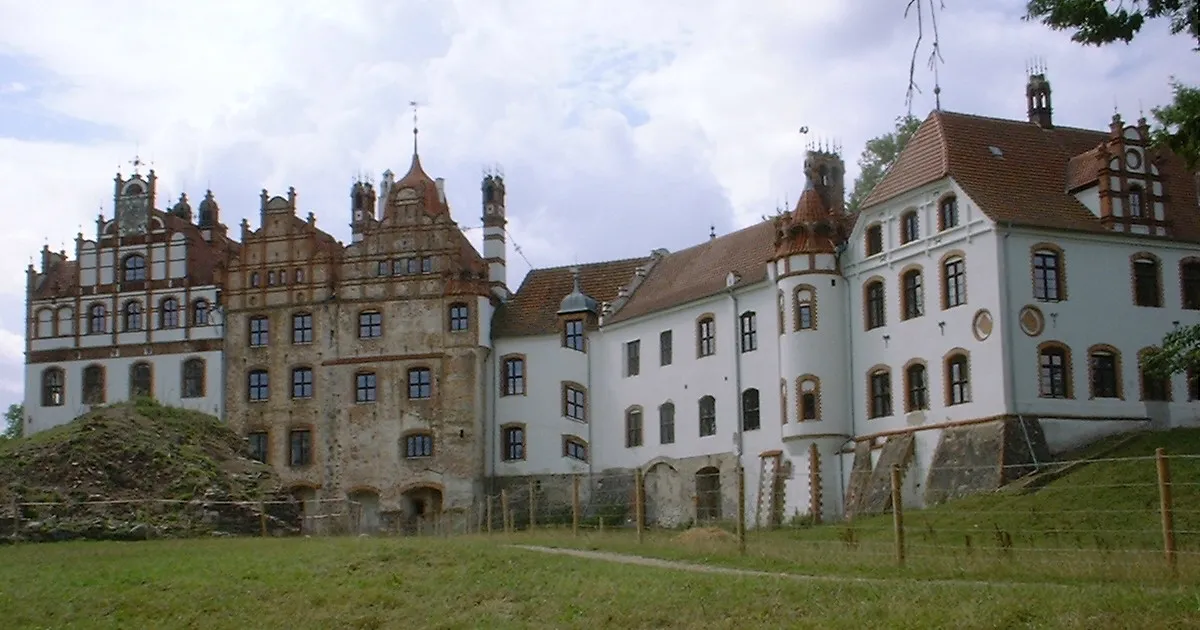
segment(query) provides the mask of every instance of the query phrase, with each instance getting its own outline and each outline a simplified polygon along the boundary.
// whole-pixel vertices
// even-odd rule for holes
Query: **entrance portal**
[[[419,486],[411,489],[403,493],[405,511],[408,523],[414,527],[419,527],[425,531],[432,531],[442,510],[442,492],[437,488],[429,486]]]
[[[353,503],[358,504],[358,533],[377,533],[381,526],[379,508],[379,494],[372,490],[363,489],[355,491],[349,494],[348,499]],[[352,509],[356,506],[351,505]]]

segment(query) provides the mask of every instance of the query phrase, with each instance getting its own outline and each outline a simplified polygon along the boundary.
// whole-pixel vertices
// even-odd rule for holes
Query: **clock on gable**
[[[119,234],[123,236],[129,236],[143,234],[147,231],[148,219],[148,199],[143,196],[124,196],[117,201],[116,216]]]

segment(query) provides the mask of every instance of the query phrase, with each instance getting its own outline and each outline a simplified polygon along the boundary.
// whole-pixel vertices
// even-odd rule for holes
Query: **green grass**
[[[557,546],[597,549],[768,570],[860,576],[902,575],[920,578],[956,578],[1035,582],[1095,583],[1116,580],[1167,584],[1180,583],[1200,584],[1200,458],[1186,456],[1200,453],[1200,430],[1177,430],[1137,435],[1114,450],[1107,448],[1124,440],[1110,439],[1071,456],[1075,459],[1107,450],[1102,459],[1082,466],[1030,493],[1011,488],[956,500],[925,510],[905,511],[906,567],[897,568],[892,514],[862,518],[853,522],[747,533],[747,553],[741,556],[733,539],[684,542],[677,532],[648,531],[640,545],[629,530],[598,532],[591,529],[578,538],[560,529],[520,533],[521,540]],[[1179,575],[1171,575],[1164,560],[1156,466],[1152,456],[1158,446],[1179,457],[1170,460]]]
[[[713,575],[547,555],[500,546],[502,537],[450,539],[416,538],[238,539],[125,543],[89,542],[0,547],[0,617],[5,628],[466,628],[914,628],[950,627],[962,629],[1010,627],[1119,628],[1152,625],[1157,628],[1195,627],[1200,621],[1200,599],[1191,588],[1148,588],[1135,584],[1068,586],[943,584],[904,580],[876,583],[795,581],[774,577]]]

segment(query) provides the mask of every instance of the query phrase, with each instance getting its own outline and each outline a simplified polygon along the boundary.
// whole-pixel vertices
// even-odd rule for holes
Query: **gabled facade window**
[[[502,428],[503,457],[504,461],[517,461],[525,459],[526,444],[525,437],[525,427],[522,425],[510,425]]]
[[[740,315],[739,321],[741,348],[741,352],[745,353],[753,351],[757,349],[757,330],[756,313],[752,311],[748,311]]]
[[[928,374],[924,363],[913,363],[905,368],[905,412],[911,412],[929,409]]]
[[[1129,216],[1132,218],[1141,218],[1145,216],[1144,194],[1144,190],[1139,184],[1132,184],[1128,190]]]
[[[1046,342],[1039,347],[1039,396],[1045,398],[1070,398],[1072,390],[1070,353],[1067,347],[1053,342]]]
[[[673,360],[673,334],[671,330],[661,331],[659,339],[660,341],[660,366],[664,366],[671,365]]]
[[[563,347],[573,350],[581,352],[585,351],[584,324],[582,319],[572,319],[564,321],[563,340]]]
[[[464,331],[469,330],[469,308],[467,304],[463,303],[454,303],[449,308],[449,327],[451,332]]]
[[[675,441],[675,405],[671,402],[666,402],[659,406],[659,416],[660,444],[673,444]]]
[[[640,375],[640,340],[633,340],[626,343],[624,348],[625,368],[625,376],[630,377]]]
[[[374,403],[377,399],[377,378],[375,372],[360,372],[355,374],[355,399],[356,403]]]
[[[886,310],[885,291],[883,281],[877,279],[867,282],[864,287],[865,329],[870,330],[886,326]]]
[[[268,463],[269,457],[269,434],[265,431],[254,431],[247,434],[247,441],[249,452],[251,458],[262,463]]]
[[[525,384],[525,362],[524,358],[518,357],[505,358],[503,362],[504,369],[502,394],[506,396],[517,395],[523,395],[526,393]]]
[[[162,300],[160,304],[159,317],[159,328],[164,329],[171,329],[179,327],[180,323],[179,318],[179,302],[174,298],[169,297]]]
[[[563,383],[563,415],[568,418],[581,422],[587,422],[586,405],[586,393],[583,387],[574,383]]]
[[[924,303],[923,274],[921,268],[914,268],[903,272],[901,276],[901,311],[903,321],[919,317],[924,314]]]
[[[378,338],[382,336],[382,314],[377,311],[366,311],[359,314],[358,337],[363,339],[374,338]]]
[[[313,315],[308,312],[294,313],[292,317],[293,341],[294,344],[309,344],[313,342]]]
[[[63,406],[65,399],[65,372],[61,368],[53,367],[44,370],[42,374],[41,393],[42,407],[52,407]]]
[[[258,401],[266,401],[269,397],[269,374],[267,370],[257,369],[249,372],[247,376],[248,398],[251,402]]]
[[[588,461],[588,448],[586,443],[582,440],[573,436],[565,436],[563,440],[563,456],[584,462]]]
[[[1180,263],[1181,297],[1181,305],[1183,309],[1192,310],[1200,310],[1200,258],[1188,258]]]
[[[901,244],[906,244],[918,239],[920,235],[919,230],[919,220],[917,210],[911,210],[902,214],[900,220],[901,235],[900,236]]]
[[[951,195],[944,198],[939,202],[938,219],[939,217],[939,231],[949,229],[958,226],[959,222],[959,217],[956,197]]]
[[[133,364],[130,368],[130,378],[129,399],[135,399],[141,397],[151,397],[153,394],[153,373],[151,365],[147,362],[142,361]]]
[[[269,319],[265,316],[254,316],[249,319],[249,347],[264,347],[268,345],[269,341]]]
[[[699,428],[699,433],[700,437],[704,437],[711,436],[716,434],[716,419],[715,398],[709,394],[699,399],[698,406]]]
[[[298,367],[292,369],[292,392],[291,397],[294,399],[308,399],[313,397],[314,383],[314,373],[311,367],[304,366]]]
[[[1044,246],[1036,249],[1032,252],[1033,287],[1033,295],[1035,300],[1045,302],[1057,302],[1065,299],[1063,264],[1063,257],[1061,251]]]
[[[741,395],[742,427],[742,431],[750,431],[757,430],[761,427],[760,406],[760,399],[759,390],[755,388],[750,388],[743,391]]]
[[[429,433],[422,432],[411,434],[405,437],[405,459],[433,457],[433,436]]]
[[[643,416],[641,407],[633,407],[625,411],[625,444],[626,448],[633,448],[642,446],[643,442]]]
[[[181,398],[199,398],[205,396],[206,388],[206,363],[204,359],[198,358],[190,358],[183,362],[182,369]]]
[[[147,273],[145,257],[139,254],[132,254],[124,258],[122,265],[122,282],[140,282],[147,280]]]
[[[882,226],[879,224],[874,224],[866,227],[865,238],[865,252],[868,257],[881,253],[883,249],[883,239]]]
[[[967,304],[967,293],[965,261],[960,255],[948,259],[942,264],[943,280],[943,310]]]
[[[1140,254],[1134,256],[1132,260],[1133,287],[1135,305],[1146,307],[1162,307],[1161,277],[1160,268],[1158,259],[1148,254]]]
[[[715,319],[711,316],[704,316],[697,323],[697,354],[698,358],[706,357],[715,354]]]
[[[432,397],[432,373],[429,368],[419,367],[417,368],[412,368],[408,370],[408,399],[428,399]]]
[[[870,399],[869,418],[887,417],[892,415],[892,397],[890,372],[882,367],[871,372],[869,376],[869,385]]]
[[[945,362],[947,391],[947,406],[951,406],[971,402],[969,371],[969,363],[966,355],[960,352],[949,355]]]
[[[83,372],[83,379],[82,402],[86,405],[95,405],[104,404],[106,397],[106,375],[105,368],[100,365],[88,365]]]
[[[795,317],[794,327],[796,331],[805,330],[815,330],[817,326],[817,293],[814,287],[807,285],[803,285],[796,288],[794,295]]]
[[[292,429],[289,435],[289,464],[293,467],[301,467],[306,466],[312,463],[312,441],[311,430],[307,429]]]
[[[1120,356],[1113,348],[1103,346],[1101,347],[1093,347],[1089,352],[1089,372],[1092,398],[1122,398]]]

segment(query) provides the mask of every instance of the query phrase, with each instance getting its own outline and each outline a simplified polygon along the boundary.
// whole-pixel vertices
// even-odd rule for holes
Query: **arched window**
[[[757,349],[757,330],[756,313],[753,311],[746,311],[739,316],[740,341],[741,343],[740,350],[744,353],[753,351]]]
[[[902,319],[907,320],[922,316],[924,312],[923,274],[921,268],[913,268],[903,273],[901,277],[901,295]]]
[[[130,301],[125,304],[123,315],[123,328],[124,332],[139,331],[143,329],[143,315],[141,303],[137,301]]]
[[[966,304],[967,298],[966,276],[965,259],[960,256],[954,256],[945,260],[942,265],[943,281],[943,310]]]
[[[151,397],[153,391],[152,378],[152,369],[149,363],[144,361],[135,363],[130,367],[129,398],[134,399],[142,397]]]
[[[54,336],[54,329],[55,319],[53,311],[48,308],[38,310],[35,318],[33,338],[49,338]]]
[[[64,400],[65,372],[60,368],[52,367],[44,370],[42,374],[41,393],[42,407],[55,407],[64,405]]]
[[[186,398],[197,398],[205,396],[206,384],[206,362],[200,358],[191,358],[183,362],[182,370],[181,397]]]
[[[760,399],[759,390],[755,388],[750,388],[743,391],[741,397],[743,431],[750,431],[759,429],[761,425],[760,408]]]
[[[179,307],[178,302],[175,298],[170,297],[163,299],[160,305],[159,322],[159,327],[165,329],[175,328],[179,326]]]
[[[938,219],[939,217],[939,231],[949,229],[957,226],[959,222],[959,218],[956,197],[952,195],[942,198],[939,204]]]
[[[697,355],[701,358],[713,355],[715,352],[715,321],[713,316],[704,316],[697,323]]]
[[[1161,278],[1159,260],[1150,254],[1137,254],[1132,259],[1132,269],[1134,284],[1134,297],[1136,306],[1151,307],[1162,307],[1161,292]]]
[[[641,407],[634,406],[626,410],[625,415],[625,438],[626,448],[632,448],[642,446],[643,442],[643,415]]]
[[[927,410],[929,406],[928,379],[926,366],[922,363],[913,363],[905,368],[905,408],[907,413],[919,410]]]
[[[817,313],[816,292],[816,288],[806,285],[797,288],[795,292],[795,330],[815,330],[817,327]]]
[[[107,318],[106,307],[101,304],[94,304],[89,308],[88,325],[87,329],[89,334],[102,334],[107,332]]]
[[[699,433],[700,437],[712,436],[716,434],[716,421],[715,398],[709,394],[699,399],[698,404],[699,428]]]
[[[581,439],[574,436],[565,436],[563,439],[563,456],[586,462],[588,459],[588,445]]]
[[[820,420],[820,381],[814,376],[803,376],[798,379],[797,389],[799,422]]]
[[[122,263],[122,278],[124,282],[137,282],[146,280],[146,266],[145,257],[139,254],[132,254],[125,257]]]
[[[1071,398],[1071,369],[1070,354],[1067,346],[1054,342],[1044,342],[1039,348],[1039,396],[1046,398]]]
[[[884,326],[886,322],[886,307],[884,286],[882,280],[871,280],[864,286],[865,318],[865,330],[870,330]]]
[[[885,368],[876,368],[869,373],[869,418],[887,417],[892,415],[892,396],[890,372]]]
[[[209,324],[209,304],[207,300],[203,299],[198,299],[193,303],[192,322],[192,326],[204,326]]]
[[[86,405],[96,405],[103,404],[106,399],[105,367],[98,365],[89,365],[83,370],[82,397],[82,402]]]
[[[960,352],[949,355],[945,362],[947,393],[947,406],[951,406],[971,402],[969,368],[968,357]]]
[[[659,406],[660,444],[673,444],[675,441],[675,407],[673,403],[668,401]]]
[[[1093,346],[1088,353],[1091,394],[1092,398],[1122,398],[1122,385],[1120,356],[1116,349],[1109,346]]]

